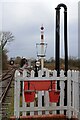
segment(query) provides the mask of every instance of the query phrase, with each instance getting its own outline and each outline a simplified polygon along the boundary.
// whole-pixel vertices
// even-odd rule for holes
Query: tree
[[[8,63],[8,56],[7,56],[7,50],[4,49],[5,46],[8,42],[10,42],[14,40],[14,37],[11,32],[4,32],[2,31],[0,32],[0,52],[1,54],[0,54],[0,66],[2,66],[3,71],[4,69],[8,69],[8,64],[7,63]],[[2,65],[1,65],[2,64]]]
[[[7,53],[8,51],[6,49],[2,51],[2,70],[4,70],[8,69],[8,58]]]
[[[0,32],[0,36],[2,51],[7,43],[8,42],[10,42],[14,40],[14,37],[11,32]]]
[[[15,59],[15,64],[19,64],[20,66],[21,61],[21,57],[17,56]]]

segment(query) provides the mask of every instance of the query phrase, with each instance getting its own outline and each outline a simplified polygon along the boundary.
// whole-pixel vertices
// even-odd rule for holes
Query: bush
[[[2,53],[2,70],[7,70],[8,68],[8,61],[7,50],[3,50]]]

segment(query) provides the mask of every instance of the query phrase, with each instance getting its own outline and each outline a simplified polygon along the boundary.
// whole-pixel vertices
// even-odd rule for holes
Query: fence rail
[[[29,77],[27,77],[28,75],[26,70],[23,71],[23,75],[21,76],[19,71],[17,70],[16,69],[15,76],[15,80],[14,97],[14,117],[15,115],[18,119],[20,115],[24,116],[28,115],[32,115],[39,114],[37,115],[48,114],[57,114],[57,110],[59,110],[60,114],[64,114],[64,111],[66,111],[66,115],[69,119],[70,118],[73,116],[77,117],[79,110],[79,77],[79,71],[77,71],[71,70],[73,71],[68,70],[67,73],[67,77],[65,77],[64,72],[62,69],[60,72],[60,77],[57,77],[57,72],[56,70],[52,71],[49,71],[47,68],[45,71],[45,77],[42,77],[44,71],[41,71],[41,69],[38,73],[38,77],[34,77],[34,73],[35,73],[32,69],[31,74],[31,76]],[[34,86],[35,84],[35,82],[41,82],[43,84],[44,80],[46,85],[47,80],[48,81],[52,82],[55,81],[55,90],[57,90],[57,81],[59,81],[60,89],[59,106],[57,106],[57,103],[51,102],[50,101],[49,94],[49,90],[40,90],[40,91],[36,89],[35,92],[36,92],[34,101],[29,103],[27,103],[25,102],[24,89],[25,83],[23,82],[30,82],[28,83],[34,82]],[[64,106],[65,90],[65,81],[67,81],[67,106]],[[21,84],[23,85],[22,87],[22,91],[21,90]],[[20,95],[21,91],[22,93],[22,96],[20,96]]]

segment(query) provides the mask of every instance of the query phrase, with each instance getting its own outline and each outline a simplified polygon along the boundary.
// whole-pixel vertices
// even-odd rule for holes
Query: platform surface
[[[20,116],[19,120],[67,120],[69,119],[64,115],[36,115],[32,116]],[[12,120],[16,120],[15,116],[13,116],[9,119]],[[79,120],[76,118],[72,118],[70,119],[68,120]]]

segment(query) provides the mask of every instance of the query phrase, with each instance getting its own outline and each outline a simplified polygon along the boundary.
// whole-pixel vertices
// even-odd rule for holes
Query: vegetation
[[[6,44],[9,42],[13,41],[14,39],[14,37],[11,32],[0,32],[0,37],[1,41],[0,46],[0,53],[1,51],[0,58],[0,62],[2,65],[2,70],[4,70],[8,69],[8,59],[7,52],[9,52],[5,49],[4,49]],[[0,64],[0,66],[1,66],[1,65]]]
[[[14,37],[11,32],[0,32],[1,43],[2,49],[3,50],[5,46],[8,42],[10,42],[14,40]]]
[[[77,59],[73,57],[72,58],[70,57],[68,61],[68,69],[73,70],[71,69],[76,70],[80,70],[80,59]],[[55,63],[54,59],[50,61],[45,61],[45,67],[49,68],[50,69],[55,69]],[[60,61],[60,69],[64,69],[65,68],[64,63],[64,59],[61,58]]]
[[[17,67],[20,67],[21,61],[21,57],[17,56],[15,59],[15,63]]]
[[[3,50],[2,53],[2,70],[7,70],[8,68],[8,61],[7,50]]]
[[[9,118],[14,115],[14,80],[11,85],[11,89],[9,91],[9,95],[11,96],[9,100],[9,103],[11,104],[7,104],[7,106],[5,107],[7,107],[6,111],[7,115],[7,118]]]

